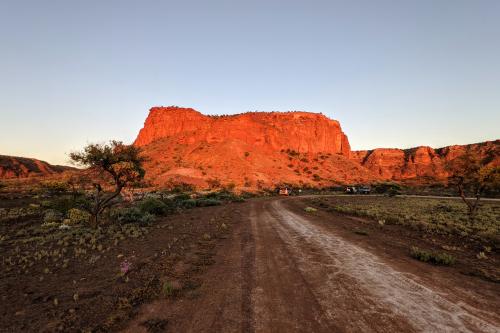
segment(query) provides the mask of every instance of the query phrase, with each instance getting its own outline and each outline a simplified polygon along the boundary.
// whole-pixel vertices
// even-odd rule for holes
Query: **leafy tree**
[[[143,167],[143,163],[146,159],[140,155],[140,149],[131,145],[126,145],[119,141],[110,141],[109,144],[90,144],[85,147],[83,151],[71,153],[70,158],[76,164],[88,168],[92,175],[89,179],[94,190],[88,207],[85,207],[91,215],[91,225],[95,227],[99,226],[99,215],[107,208],[115,204],[114,200],[121,192],[126,187],[143,179],[145,174]],[[114,190],[107,194],[105,190],[105,186],[111,186]]]
[[[496,191],[500,186],[500,167],[489,164],[494,157],[489,155],[483,158],[477,153],[469,150],[464,154],[451,161],[447,166],[449,174],[449,184],[456,186],[459,195],[468,208],[468,214],[471,222],[474,222],[475,217],[480,206],[480,198],[488,191]]]

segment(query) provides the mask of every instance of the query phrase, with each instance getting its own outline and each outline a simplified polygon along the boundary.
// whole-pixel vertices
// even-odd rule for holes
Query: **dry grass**
[[[313,200],[314,204],[321,208],[334,211],[373,219],[377,221],[384,221],[384,224],[394,224],[407,225],[431,233],[447,234],[451,233],[463,236],[475,235],[481,238],[493,241],[498,243],[500,239],[500,204],[495,202],[483,202],[480,208],[474,223],[470,222],[465,205],[460,200],[448,199],[414,198],[396,197],[369,197],[353,196],[349,197],[320,198]]]

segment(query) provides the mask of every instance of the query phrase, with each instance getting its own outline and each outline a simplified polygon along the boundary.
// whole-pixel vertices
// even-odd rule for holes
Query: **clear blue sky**
[[[268,0],[196,1],[42,1],[2,0],[0,6],[0,154],[35,157],[54,163],[66,163],[68,152],[81,148],[88,142],[118,139],[131,143],[142,126],[150,106],[175,105],[192,107],[209,114],[228,114],[254,110],[302,110],[322,113],[340,121],[354,149],[382,147],[445,146],[500,138],[500,1],[469,0],[319,1]]]

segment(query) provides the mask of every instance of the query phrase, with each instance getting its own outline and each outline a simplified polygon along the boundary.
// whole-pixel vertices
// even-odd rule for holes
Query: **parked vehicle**
[[[356,194],[357,192],[357,188],[354,186],[347,186],[345,190],[345,193],[352,194]]]
[[[358,186],[347,186],[345,189],[345,193],[350,194],[370,194],[371,190],[371,187],[367,185],[360,185]]]
[[[369,186],[360,186],[358,189],[358,193],[361,194],[370,194],[371,190],[371,187]]]
[[[291,189],[287,187],[280,187],[278,191],[278,193],[279,195],[288,196],[291,194]]]

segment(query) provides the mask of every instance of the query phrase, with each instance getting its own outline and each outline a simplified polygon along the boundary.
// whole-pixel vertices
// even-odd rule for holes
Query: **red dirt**
[[[137,317],[128,324],[124,332],[146,332],[150,323],[162,323],[161,332],[355,332],[363,331],[414,332],[420,331],[459,332],[497,332],[500,328],[500,317],[497,311],[500,307],[500,285],[470,276],[459,274],[459,268],[434,266],[416,261],[408,256],[408,244],[403,244],[397,233],[387,233],[375,227],[366,237],[353,233],[353,229],[364,224],[358,220],[322,212],[308,214],[303,211],[304,204],[300,199],[255,200],[243,206],[242,223],[234,230],[232,238],[219,249],[215,262],[201,278],[202,283],[196,296],[159,300],[141,307]],[[413,237],[412,243],[421,247],[427,244],[418,237]]]
[[[238,203],[215,207],[197,208],[167,217],[160,218],[148,228],[149,232],[138,238],[127,238],[114,245],[111,239],[103,239],[99,241],[107,250],[101,252],[87,248],[86,257],[73,258],[72,252],[78,246],[50,243],[33,242],[24,244],[23,239],[32,236],[20,233],[40,224],[40,218],[32,217],[0,223],[0,235],[11,235],[10,240],[20,240],[15,246],[8,242],[0,242],[0,332],[78,332],[85,331],[100,332],[117,330],[135,312],[138,305],[153,299],[162,298],[162,284],[167,281],[173,286],[172,297],[194,297],[200,284],[200,274],[213,264],[213,257],[218,245],[226,241],[233,227],[241,221]],[[68,265],[64,268],[54,263],[49,256],[48,263],[42,260],[27,268],[28,272],[20,271],[22,264],[7,265],[6,261],[13,257],[17,264],[17,258],[33,255],[42,251],[55,251],[67,250]],[[132,265],[126,279],[119,276],[121,263],[126,258]],[[87,260],[94,257],[95,263]],[[75,294],[79,295],[77,300],[73,299]],[[51,272],[43,272],[47,267]]]

